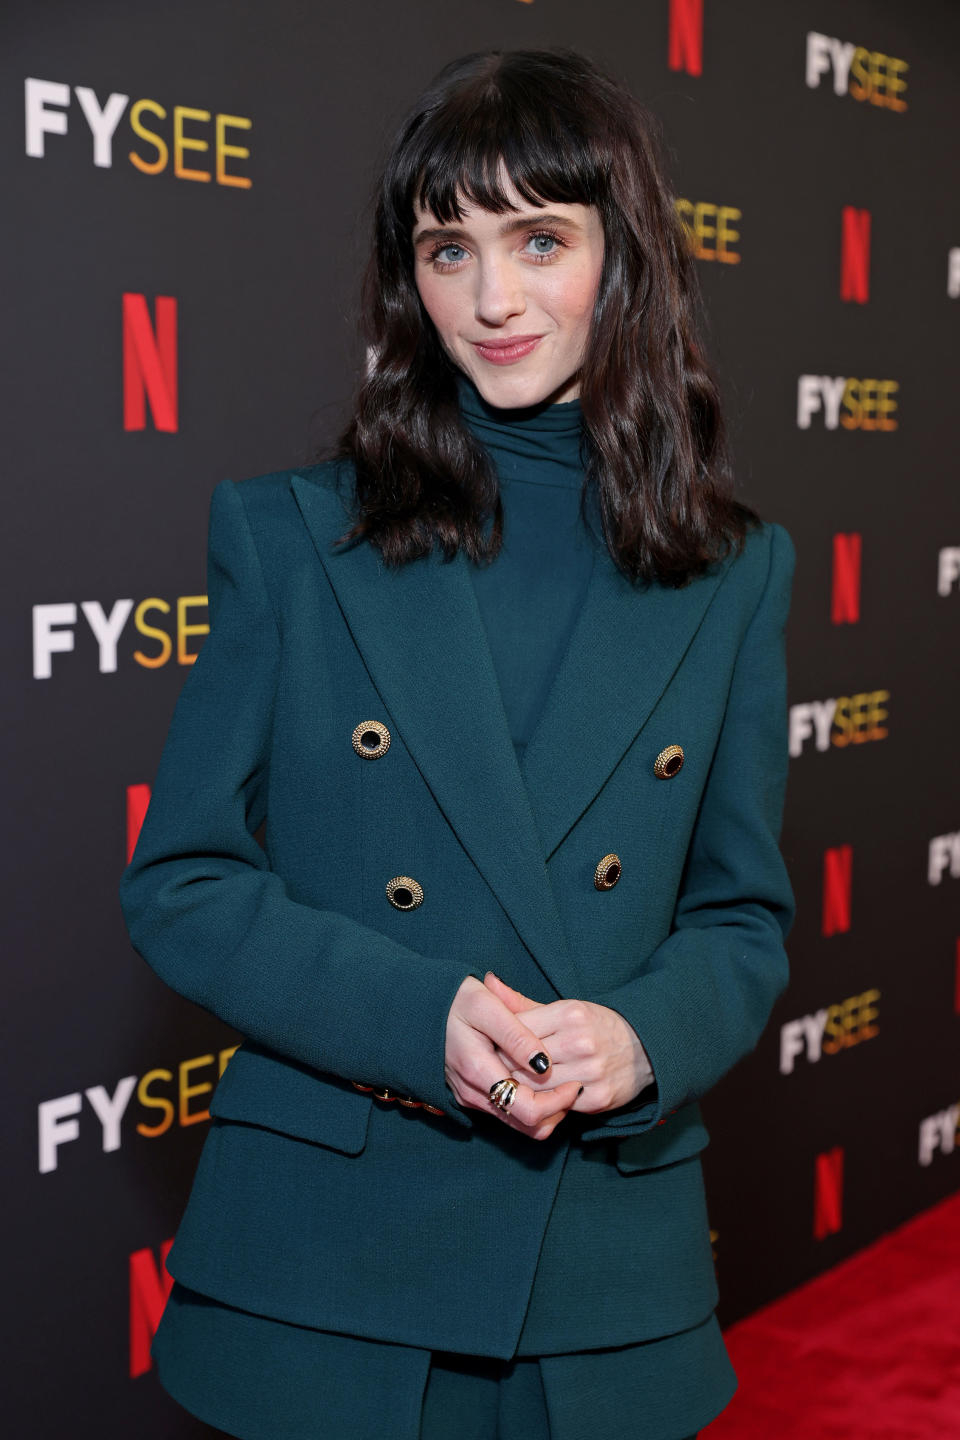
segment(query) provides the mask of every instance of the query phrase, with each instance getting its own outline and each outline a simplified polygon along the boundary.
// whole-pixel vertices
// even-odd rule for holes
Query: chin
[[[501,377],[473,378],[478,391],[490,405],[500,408],[524,408],[534,406],[551,398],[556,391],[566,388],[567,381],[542,380],[532,377],[512,377],[505,375]]]

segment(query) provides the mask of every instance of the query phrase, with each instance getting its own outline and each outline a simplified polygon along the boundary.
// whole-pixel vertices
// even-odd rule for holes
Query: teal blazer
[[[332,463],[217,485],[210,506],[208,587],[212,629],[180,695],[135,853],[120,882],[121,904],[134,948],[167,984],[244,1035],[220,1082],[189,1201],[167,1263],[176,1280],[234,1306],[289,1322],[377,1339],[498,1357],[636,1343],[692,1327],[711,1315],[717,1298],[699,1153],[708,1141],[698,1101],[757,1041],[789,974],[785,946],[795,902],[778,844],[787,774],[785,634],[794,564],[791,537],[776,523],[751,533],[743,550],[684,587],[636,589],[601,555],[543,713],[518,765],[465,558],[433,555],[392,571],[366,542],[333,548],[347,524],[344,469]],[[657,1083],[618,1111],[569,1114],[547,1141],[536,1142],[455,1101],[444,1074],[445,1018],[462,979],[491,970],[537,1001],[580,996],[620,1011],[648,1052]],[[376,760],[357,754],[351,736],[369,720],[386,726],[391,744]],[[413,877],[424,893],[415,909],[396,909],[385,888],[395,876]],[[379,1100],[352,1082],[394,1089],[443,1113]],[[618,883],[598,890],[594,868],[611,851],[622,863]],[[660,779],[654,763],[668,745],[682,746],[682,768]]]

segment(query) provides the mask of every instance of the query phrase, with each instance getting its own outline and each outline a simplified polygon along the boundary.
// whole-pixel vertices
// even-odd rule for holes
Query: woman
[[[695,275],[645,110],[616,82],[575,52],[493,52],[462,57],[442,70],[397,135],[382,178],[365,299],[369,368],[334,458],[302,470],[218,484],[212,499],[209,548],[210,635],[183,689],[121,899],[134,946],[167,982],[244,1034],[219,1085],[193,1191],[167,1265],[176,1280],[153,1348],[161,1382],[187,1409],[240,1438],[457,1440],[682,1440],[718,1414],[737,1386],[713,1311],[717,1298],[699,1152],[708,1141],[697,1101],[756,1042],[785,983],[793,897],[778,845],[786,776],[784,632],[795,556],[789,535],[732,498],[719,401],[694,332]]]

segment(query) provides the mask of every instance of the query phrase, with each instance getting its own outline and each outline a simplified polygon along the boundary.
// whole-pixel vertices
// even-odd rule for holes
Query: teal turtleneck
[[[515,749],[521,759],[572,631],[603,536],[591,495],[588,499],[588,525],[579,514],[584,468],[581,457],[582,415],[579,399],[512,410],[490,406],[470,379],[462,374],[456,378],[462,418],[490,456],[497,473],[504,513],[503,545],[491,564],[469,567]]]

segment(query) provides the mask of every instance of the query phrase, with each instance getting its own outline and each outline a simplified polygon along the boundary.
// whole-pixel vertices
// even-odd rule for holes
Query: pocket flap
[[[209,1108],[211,1116],[258,1126],[349,1154],[359,1154],[364,1148],[372,1103],[370,1095],[353,1089],[345,1080],[323,1074],[246,1040],[231,1058],[216,1087]]]
[[[626,1174],[670,1164],[697,1154],[709,1143],[709,1133],[704,1125],[698,1104],[691,1104],[678,1111],[664,1122],[643,1133],[626,1137],[619,1142],[616,1149],[615,1162],[619,1171]]]

